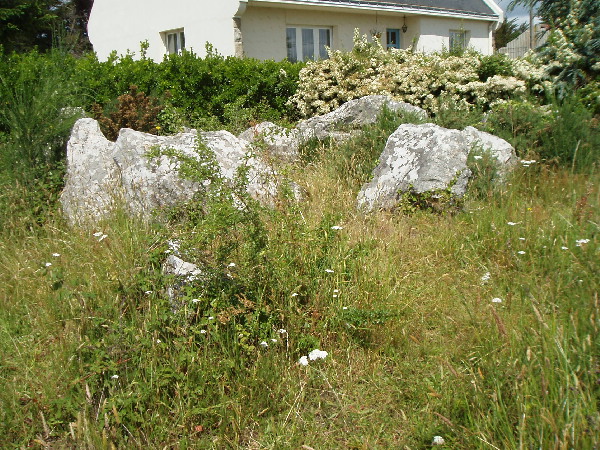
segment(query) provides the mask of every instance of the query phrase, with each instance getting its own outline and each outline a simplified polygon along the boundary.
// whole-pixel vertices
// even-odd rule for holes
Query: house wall
[[[306,7],[277,7],[241,2],[248,7],[240,12],[237,25],[241,30],[241,45],[236,45],[235,40],[240,38],[234,29],[234,18],[240,6],[240,0],[169,0],[95,0],[88,25],[89,37],[100,59],[106,59],[113,50],[122,55],[129,51],[139,54],[140,42],[147,40],[149,44],[147,55],[159,62],[164,57],[166,49],[161,32],[184,28],[186,47],[201,56],[205,56],[205,45],[208,40],[220,54],[227,55],[240,55],[240,50],[249,57],[280,60],[286,57],[285,35],[287,26],[320,26],[332,28],[332,45],[334,49],[350,50],[353,46],[354,29],[358,28],[362,34],[370,35],[372,31],[379,31],[384,42],[386,28],[401,29],[404,22],[404,14],[353,9]],[[407,33],[401,33],[401,46],[408,49],[415,41],[417,50],[429,52],[449,47],[449,29],[464,29],[469,31],[469,46],[485,54],[492,54],[491,22],[464,19],[438,18],[430,16],[406,15]]]
[[[239,6],[239,0],[194,0],[95,0],[88,24],[88,34],[99,59],[106,59],[114,49],[119,54],[124,54],[129,51],[139,54],[140,42],[147,40],[149,44],[147,55],[159,62],[167,51],[160,32],[184,28],[187,49],[191,49],[201,56],[205,56],[205,42],[210,41],[221,54],[231,55],[235,54],[233,18]]]
[[[287,9],[264,7],[249,6],[241,20],[241,25],[244,55],[248,57],[280,60],[286,58],[286,26],[303,26],[329,27],[333,28],[332,41],[333,49],[349,50],[353,48],[354,29],[358,28],[362,34],[370,35],[372,29],[382,33],[381,42],[385,42],[385,32],[387,28],[400,29],[404,22],[403,15],[384,15],[371,12],[349,13]],[[407,33],[401,33],[401,48],[409,48],[416,33],[417,18],[406,16],[406,23],[408,27]]]
[[[370,11],[361,11],[360,13],[314,10],[285,9],[260,6],[249,6],[241,20],[241,25],[244,55],[252,58],[281,60],[286,57],[285,32],[287,26],[316,26],[331,27],[333,31],[332,47],[335,49],[350,50],[353,46],[354,29],[358,28],[361,34],[370,35],[373,29],[381,32],[381,41],[385,44],[385,32],[387,28],[401,29],[404,22],[404,14],[376,14]],[[414,42],[418,51],[431,52],[449,48],[449,31],[463,29],[468,32],[469,39],[468,46],[486,55],[493,53],[491,34],[492,30],[492,22],[464,19],[440,18],[425,16],[414,16],[406,15],[406,24],[408,28],[407,33],[401,33],[401,48],[409,48]]]
[[[418,35],[417,50],[427,52],[445,49],[449,49],[449,34],[450,30],[463,30],[467,31],[468,39],[468,47],[480,52],[485,55],[489,55],[493,53],[492,33],[493,26],[491,22],[462,19],[423,17],[418,24]]]

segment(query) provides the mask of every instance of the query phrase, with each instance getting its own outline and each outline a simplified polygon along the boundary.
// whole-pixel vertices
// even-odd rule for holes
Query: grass
[[[0,388],[0,439],[9,449],[30,446],[93,448],[135,447],[260,448],[425,448],[436,434],[444,437],[446,448],[593,448],[599,445],[598,383],[599,365],[598,240],[600,193],[596,177],[549,166],[519,168],[507,184],[466,199],[464,211],[453,215],[378,213],[364,217],[355,210],[356,193],[373,153],[364,147],[378,139],[367,133],[340,151],[352,156],[352,145],[359,145],[367,160],[334,159],[335,146],[317,147],[311,164],[287,168],[291,177],[308,190],[307,201],[298,205],[284,198],[276,211],[256,209],[265,239],[259,242],[252,220],[232,218],[226,210],[164,227],[149,227],[119,216],[93,230],[69,229],[55,213],[38,226],[23,226],[23,210],[15,211],[0,236]],[[181,239],[190,257],[205,264],[209,277],[184,292],[177,312],[164,293],[170,281],[159,271],[169,237]],[[297,360],[315,347],[330,352],[327,358],[302,367]],[[94,232],[101,231],[109,237],[99,241]]]

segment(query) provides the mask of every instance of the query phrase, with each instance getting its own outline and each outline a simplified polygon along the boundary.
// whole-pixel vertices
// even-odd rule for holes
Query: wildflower
[[[156,343],[159,344],[162,342],[160,339],[156,339]]]
[[[156,130],[160,130],[162,128],[160,126],[156,126],[155,128]]]
[[[524,241],[527,239],[523,237],[520,237],[519,239],[520,241]]]
[[[474,156],[475,161],[476,160],[480,160],[483,159],[483,156],[479,155],[478,155]]]
[[[233,263],[231,263],[227,266],[230,268],[236,267],[236,264],[232,262]]]
[[[273,343],[277,343],[278,342],[277,339],[273,338],[271,338],[271,342]]]
[[[509,222],[511,221],[507,222],[507,225],[512,226],[514,226],[520,223],[521,222],[516,223],[518,222]]]
[[[337,294],[338,293],[340,292],[339,289],[334,289],[334,291],[333,292]]]
[[[504,301],[500,298],[496,297],[497,298],[493,298],[492,301],[491,299],[492,303],[501,303]]]
[[[330,273],[334,273],[334,270],[330,269],[325,269],[325,272]]]
[[[99,237],[102,236],[103,233],[101,232],[97,232],[93,233],[94,238],[95,237]]]
[[[445,444],[445,440],[440,436],[434,436],[433,438],[432,445],[443,445]]]
[[[564,246],[562,246],[561,249],[564,250],[568,250],[568,247]]]
[[[150,295],[154,292],[150,290],[149,290],[147,291],[145,291],[145,295]]]
[[[52,265],[52,263],[48,262],[46,262],[45,265],[45,267],[51,267]]]
[[[299,294],[295,292],[291,294],[291,297],[297,297]]]
[[[62,256],[58,253],[53,253],[52,256],[55,257],[59,257]]]
[[[328,356],[328,352],[319,350],[320,349],[315,349],[309,353],[308,358],[312,361],[319,359],[324,359]]]
[[[207,331],[203,329],[199,332],[202,334],[206,334],[207,332]]]
[[[481,278],[481,282],[484,283],[485,283],[490,280],[491,276],[490,272],[486,272]]]
[[[119,375],[115,375],[117,374],[113,375],[112,374],[111,378],[116,380],[117,379],[119,378]]]
[[[309,362],[307,356],[302,356],[298,361],[300,365],[304,366],[308,366]]]
[[[524,251],[518,251],[517,253],[521,255],[523,255],[527,253]]]
[[[287,331],[284,329],[279,329],[277,332],[280,334],[287,334]]]
[[[344,229],[342,228],[344,227],[340,226],[335,225],[337,226],[332,226],[331,229],[335,231],[338,231]]]
[[[590,242],[590,239],[580,239],[575,241],[576,242],[576,246],[581,247],[584,245],[582,244],[586,244]]]
[[[208,319],[210,321],[214,320],[214,317],[213,316],[209,316]]]
[[[341,309],[346,310],[349,308],[345,306]]]
[[[200,299],[194,298],[193,300],[192,298],[192,303],[196,303],[200,302]]]
[[[265,341],[261,341],[259,345],[264,348],[268,348],[268,343]]]
[[[338,298],[338,295],[337,294],[333,294],[333,298]]]

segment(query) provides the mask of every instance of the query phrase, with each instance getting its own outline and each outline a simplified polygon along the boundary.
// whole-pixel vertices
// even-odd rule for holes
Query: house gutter
[[[404,6],[400,7],[392,4],[382,4],[374,5],[366,3],[354,2],[340,0],[322,1],[300,0],[243,0],[239,3],[251,3],[257,6],[262,6],[299,7],[309,7],[314,10],[329,10],[333,8],[358,11],[369,11],[380,12],[384,11],[392,13],[402,13],[412,15],[422,15],[440,17],[449,17],[496,22],[496,28],[500,26],[504,15],[502,9],[489,0],[484,0],[491,9],[498,14],[471,13],[454,10],[439,8],[431,8]]]

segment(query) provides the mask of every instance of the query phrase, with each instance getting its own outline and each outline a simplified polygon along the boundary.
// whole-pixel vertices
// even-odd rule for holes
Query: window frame
[[[333,27],[329,26],[297,25],[286,25],[286,57],[291,62],[325,59],[329,57],[325,47],[331,48],[331,44],[333,39]],[[309,41],[308,31],[311,31],[310,35],[310,40],[312,40],[312,46]]]
[[[165,52],[167,55],[176,54],[181,54],[185,49],[185,31],[183,27],[181,28],[174,29],[161,32],[163,42],[165,46]],[[174,38],[174,45],[171,49],[171,38]]]
[[[450,52],[461,52],[467,50],[469,44],[470,34],[468,30],[460,29],[450,29],[449,32],[449,48],[448,46]]]

